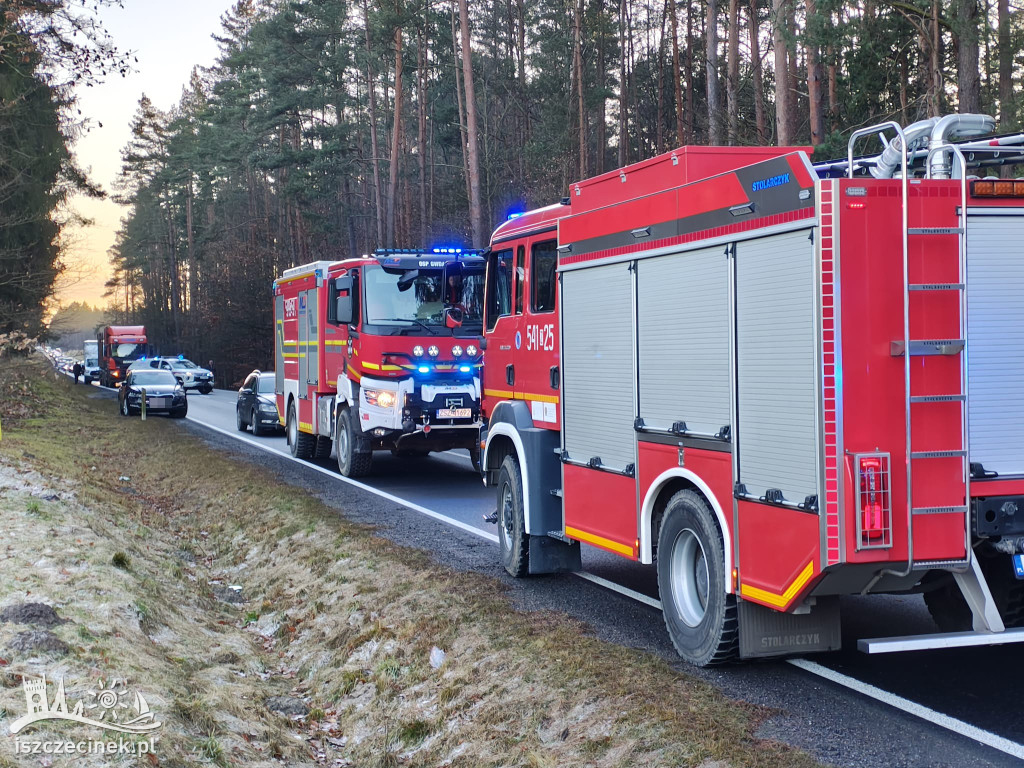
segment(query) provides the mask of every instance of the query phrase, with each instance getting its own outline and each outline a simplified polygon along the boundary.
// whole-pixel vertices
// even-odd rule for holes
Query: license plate
[[[162,408],[167,407],[167,398],[148,398],[148,406],[155,408]]]
[[[457,419],[464,418],[471,418],[472,414],[472,408],[454,408],[452,409],[439,409],[437,412],[437,418],[444,418]]]
[[[1020,580],[1024,580],[1024,555],[1020,554],[1015,554],[1013,557],[1013,565],[1016,578]]]

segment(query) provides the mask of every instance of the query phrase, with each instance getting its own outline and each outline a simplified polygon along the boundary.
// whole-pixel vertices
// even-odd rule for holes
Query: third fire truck
[[[333,262],[322,261],[287,270],[274,284],[277,405],[292,454],[300,458],[329,458],[333,445],[341,473],[351,478],[370,472],[373,450],[389,449],[398,456],[425,456],[428,452],[467,448],[475,466],[479,465],[480,392],[483,260],[479,253],[455,248],[397,249],[378,251],[372,256]]]
[[[1024,386],[1024,305],[1019,298],[1024,279],[1024,181],[983,176],[985,166],[1021,161],[1022,136],[981,138],[996,127],[986,116],[959,115],[901,127],[892,123],[853,134],[847,160],[814,167],[805,148],[685,148],[572,185],[564,202],[511,219],[493,233],[485,297],[485,482],[497,487],[499,548],[504,567],[515,576],[580,568],[580,542],[655,567],[665,622],[677,651],[694,664],[839,647],[839,595],[922,591],[942,635],[860,642],[870,652],[1024,640],[1024,594]],[[886,137],[881,155],[855,158],[852,150],[870,133]]]

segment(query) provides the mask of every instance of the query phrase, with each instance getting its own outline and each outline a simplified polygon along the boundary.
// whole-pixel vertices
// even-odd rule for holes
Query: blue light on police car
[[[429,366],[419,366],[418,369],[417,369],[419,373],[429,373],[430,369]]]

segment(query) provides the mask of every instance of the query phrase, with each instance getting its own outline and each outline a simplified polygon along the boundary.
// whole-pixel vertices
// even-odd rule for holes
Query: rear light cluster
[[[971,194],[975,197],[1011,197],[1024,198],[1024,179],[999,179],[991,177],[985,179],[971,181]]]
[[[857,505],[858,549],[871,549],[888,548],[892,546],[891,505],[891,487],[890,458],[888,454],[859,454],[854,457],[856,474],[857,492]]]

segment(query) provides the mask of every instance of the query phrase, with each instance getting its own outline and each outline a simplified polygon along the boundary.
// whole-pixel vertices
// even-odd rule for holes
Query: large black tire
[[[119,403],[119,409],[120,413],[123,417],[127,417],[131,415],[131,410],[129,406],[127,400],[127,396]]]
[[[236,406],[236,429],[240,432],[245,432],[247,428],[247,425],[243,417],[241,409]],[[253,421],[254,431],[255,434],[255,421]]]
[[[979,563],[993,597],[995,604],[1006,627],[1024,627],[1024,582],[1015,578],[1009,556],[999,553],[979,551]],[[946,632],[970,631],[973,627],[973,618],[969,607],[956,581],[951,578],[938,588],[924,593],[924,599],[930,614],[941,631]]]
[[[172,418],[186,418],[188,410],[187,400],[185,405],[171,411],[170,414]]]
[[[694,491],[682,490],[673,495],[666,508],[658,538],[657,571],[663,614],[671,640],[680,656],[694,665],[704,666],[724,663],[736,658],[738,647],[738,623],[735,596],[726,592],[723,539],[716,520],[704,499]]]
[[[371,451],[359,451],[360,444],[359,436],[357,431],[358,425],[351,409],[345,406],[340,412],[337,419],[335,434],[335,445],[336,455],[339,471],[343,476],[353,478],[366,476],[371,471],[373,455]]]
[[[312,458],[315,450],[315,436],[302,432],[299,428],[294,400],[289,403],[286,425],[288,445],[292,456],[299,459],[308,460]]]
[[[257,410],[253,408],[250,414],[250,424],[253,436],[260,436],[264,434],[265,430],[259,423]]]
[[[199,389],[200,393],[204,395],[209,395],[213,390],[213,386],[208,384],[204,384]]]
[[[508,573],[516,578],[525,577],[529,571],[529,535],[525,530],[525,517],[524,492],[521,471],[516,457],[510,455],[505,457],[499,471],[497,489],[499,550],[501,562]]]
[[[317,436],[314,457],[314,458],[320,460],[329,459],[332,448],[332,442],[330,438],[325,436]]]

